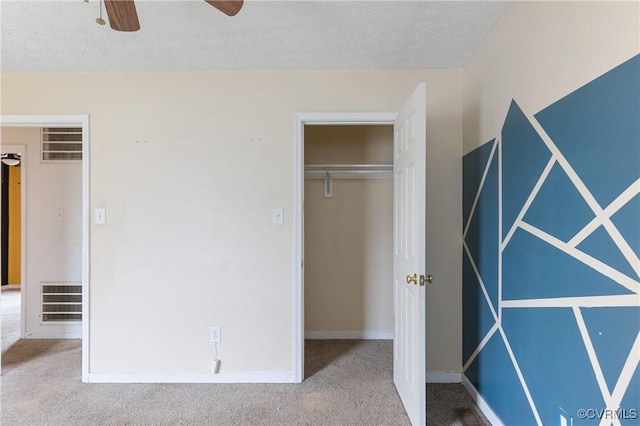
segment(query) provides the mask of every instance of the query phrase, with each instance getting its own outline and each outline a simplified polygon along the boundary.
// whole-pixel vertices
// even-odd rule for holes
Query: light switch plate
[[[284,209],[282,208],[274,208],[272,211],[272,217],[273,215],[272,222],[274,224],[283,224],[284,222]]]
[[[95,224],[99,225],[103,225],[106,224],[106,209],[104,208],[96,208],[95,211]]]

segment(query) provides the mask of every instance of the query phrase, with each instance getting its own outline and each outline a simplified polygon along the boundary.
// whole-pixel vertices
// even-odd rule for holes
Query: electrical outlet
[[[219,326],[214,326],[210,327],[210,341],[214,343],[220,343],[221,341],[221,327]]]

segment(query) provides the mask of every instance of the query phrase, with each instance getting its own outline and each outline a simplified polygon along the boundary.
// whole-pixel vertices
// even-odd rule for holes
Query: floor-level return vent
[[[42,322],[80,322],[82,319],[82,284],[69,282],[42,282]]]

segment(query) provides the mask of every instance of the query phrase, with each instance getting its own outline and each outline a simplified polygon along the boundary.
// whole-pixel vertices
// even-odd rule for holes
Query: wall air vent
[[[82,159],[82,127],[47,127],[42,128],[41,159],[42,162],[80,162]]]
[[[82,283],[56,282],[42,282],[42,313],[42,322],[80,322],[82,319]]]

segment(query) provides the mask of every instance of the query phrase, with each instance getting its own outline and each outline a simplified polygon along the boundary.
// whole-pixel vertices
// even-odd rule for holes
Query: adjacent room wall
[[[637,230],[640,205],[640,6],[638,2],[515,2],[464,68],[464,103],[463,216],[465,229],[463,263],[463,362],[466,378],[495,415],[493,421],[508,424],[600,424],[600,418],[621,418],[621,424],[637,424],[640,395],[640,235]]]
[[[428,237],[436,239],[441,250],[427,255],[436,281],[427,291],[427,370],[460,372],[461,322],[460,220],[462,83],[460,70],[400,71],[237,72],[185,73],[79,73],[3,74],[2,79],[2,114],[90,114],[90,208],[106,207],[106,226],[91,225],[91,275],[90,369],[93,380],[122,380],[116,373],[141,373],[153,380],[194,380],[194,374],[208,375],[214,349],[209,340],[209,326],[222,326],[222,341],[218,346],[222,373],[250,374],[251,380],[291,379],[294,366],[294,286],[293,282],[294,234],[294,113],[299,112],[398,112],[419,81],[427,83],[428,188],[434,201],[432,220],[427,222]],[[284,225],[271,224],[273,207],[284,207]]]
[[[22,206],[25,210],[26,220],[21,230],[26,234],[26,277],[22,277],[23,292],[26,296],[26,318],[25,329],[27,338],[81,337],[81,324],[41,324],[41,282],[82,282],[82,252],[81,248],[82,232],[82,189],[81,163],[40,163],[40,128],[32,127],[2,127],[1,132],[1,145],[27,145],[22,165],[25,169],[26,198]],[[55,215],[60,208],[64,211],[64,221],[58,221]]]
[[[9,230],[8,234],[9,238],[8,259],[8,283],[11,285],[21,285],[21,230],[22,226],[21,221],[21,167],[11,166],[9,169],[9,183],[8,187],[9,197]]]
[[[305,179],[304,209],[305,215],[304,285],[305,291],[305,330],[309,336],[338,338],[343,337],[392,338],[394,329],[393,302],[393,177],[386,179],[333,179],[333,198],[324,198],[323,179]],[[393,164],[393,126],[305,126],[305,164]]]

